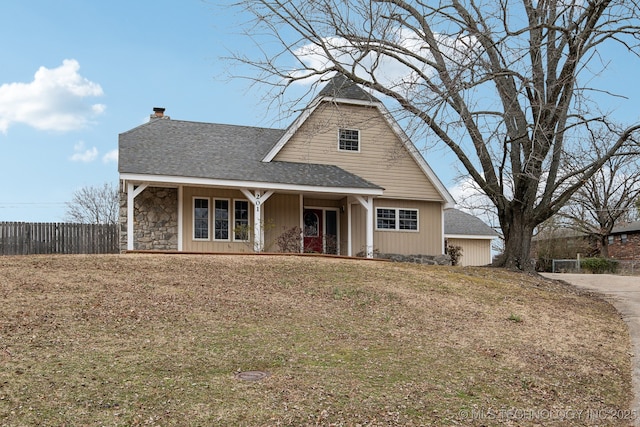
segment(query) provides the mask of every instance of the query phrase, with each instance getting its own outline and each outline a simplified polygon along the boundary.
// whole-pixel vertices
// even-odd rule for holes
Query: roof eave
[[[231,180],[191,177],[126,173],[120,173],[120,180],[152,184],[205,186],[231,188],[247,188],[263,190],[270,190],[300,192],[308,192],[332,194],[357,195],[378,196],[382,195],[384,190],[380,188],[347,187],[325,186],[318,186],[280,183],[274,182],[246,181]]]
[[[498,238],[500,236],[494,235],[475,235],[469,234],[471,235],[459,234],[450,234],[446,233],[444,234],[445,238],[469,239],[486,240],[490,240]]]

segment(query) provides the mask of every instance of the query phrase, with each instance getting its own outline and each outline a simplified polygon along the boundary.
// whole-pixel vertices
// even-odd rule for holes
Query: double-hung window
[[[376,213],[377,218],[376,220],[377,228],[383,230],[395,230],[397,221],[396,220],[396,209],[381,208],[377,208]]]
[[[418,230],[418,211],[414,209],[398,209],[398,229],[403,230]]]
[[[212,199],[201,197],[195,197],[193,200],[193,240],[211,240],[210,227],[213,227],[213,240],[218,241],[230,241],[232,236],[235,241],[249,241],[249,223],[250,219],[249,202],[246,200]]]
[[[381,230],[388,230],[392,231],[396,230],[405,231],[418,231],[418,209],[384,208],[376,208],[376,229]]]
[[[355,129],[339,129],[338,144],[338,149],[341,151],[352,151],[356,152],[360,150],[360,135],[359,130]]]
[[[209,222],[210,218],[209,207],[209,198],[194,198],[193,201],[194,205],[193,209],[194,213],[193,236],[193,240],[209,240]]]
[[[229,240],[229,200],[223,199],[215,199],[214,202],[215,206],[214,229],[214,240]]]
[[[249,205],[248,201],[244,200],[234,200],[234,240],[239,241],[249,241]]]

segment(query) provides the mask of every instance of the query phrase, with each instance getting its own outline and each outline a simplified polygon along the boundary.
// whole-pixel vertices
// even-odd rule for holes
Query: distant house
[[[588,257],[596,255],[599,251],[596,241],[587,234],[567,227],[548,227],[538,232],[532,239],[531,253],[533,259],[541,260],[564,259],[575,259],[579,256]]]
[[[492,261],[491,246],[493,239],[498,238],[498,233],[478,218],[474,216],[456,209],[450,208],[444,210],[444,222],[446,246],[460,246],[462,249],[462,257],[458,265],[467,266],[478,266],[490,264]]]
[[[300,251],[373,257],[374,253],[440,255],[444,253],[444,209],[454,205],[454,200],[419,152],[380,101],[340,74],[329,81],[319,94],[286,130],[173,120],[164,115],[164,109],[156,109],[149,122],[119,135],[119,170],[121,185],[121,249],[126,250],[165,250],[199,252],[249,252],[280,251],[283,238],[295,238],[298,229]]]
[[[613,228],[611,234],[607,236],[608,252],[610,258],[622,260],[640,260],[640,221],[636,221],[619,225]]]

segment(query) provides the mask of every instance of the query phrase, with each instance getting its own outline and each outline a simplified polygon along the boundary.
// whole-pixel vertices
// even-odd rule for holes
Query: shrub
[[[448,246],[447,247],[447,254],[450,256],[451,260],[451,264],[454,266],[458,265],[459,262],[463,255],[462,253],[464,249],[460,246],[456,246],[450,245]]]
[[[284,231],[277,239],[277,244],[279,248],[280,252],[287,253],[296,253],[300,252],[301,245],[302,239],[302,231],[300,227],[296,226],[291,228]]]
[[[603,258],[586,258],[580,261],[581,268],[593,274],[613,273],[617,272],[618,262],[614,260]]]

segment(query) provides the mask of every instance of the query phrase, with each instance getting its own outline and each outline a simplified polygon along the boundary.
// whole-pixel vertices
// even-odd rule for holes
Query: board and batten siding
[[[322,102],[276,156],[273,160],[309,163],[332,164],[342,168],[384,188],[384,196],[392,198],[405,198],[419,200],[444,201],[441,196],[376,107],[337,104]],[[360,150],[356,152],[342,151],[338,150],[338,132],[341,128],[358,130],[360,135]]]
[[[481,266],[489,264],[492,262],[491,248],[491,239],[474,239],[452,238],[447,238],[447,246],[460,246],[462,249],[462,256],[459,262],[459,266]]]
[[[264,205],[263,215],[265,235],[264,242],[264,252],[279,252],[280,250],[277,244],[278,237],[283,233],[292,228],[300,225],[301,212],[300,211],[300,196],[297,194],[285,194],[275,193],[267,200]]]
[[[438,255],[443,253],[442,226],[442,205],[437,202],[402,200],[396,200],[379,198],[374,200],[374,222],[376,221],[375,208],[402,208],[418,210],[418,232],[412,231],[375,230],[374,223],[374,250],[384,253],[390,253],[406,255],[416,254],[433,255]],[[361,225],[354,227],[352,238],[352,247],[355,254],[364,251],[365,245],[365,209],[359,205],[352,205],[352,214],[355,224]]]
[[[230,214],[229,221],[233,221],[233,200],[248,200],[240,191],[200,187],[184,187],[182,200],[183,204],[183,250],[189,252],[253,252],[253,244],[249,242],[233,241],[233,225],[230,226],[230,241],[213,241],[214,225],[214,199],[228,199],[230,202]],[[194,221],[193,208],[194,198],[207,198],[210,200],[209,209],[209,240],[194,240],[193,235],[193,227]],[[250,213],[249,225],[251,225],[253,215]],[[249,204],[251,211],[253,205]]]
[[[231,190],[215,188],[195,187],[185,187],[183,191],[183,250],[197,252],[254,252],[253,241],[253,205],[249,202],[249,225],[251,237],[250,241],[233,241],[233,223],[230,227],[231,238],[227,241],[213,241],[214,207],[213,200],[217,199],[240,200],[247,200],[243,193],[237,190]],[[278,252],[277,239],[283,232],[292,227],[299,226],[300,222],[300,203],[298,194],[274,194],[263,204],[263,214],[265,242],[264,250],[268,252]],[[208,198],[210,202],[210,240],[193,240],[193,200],[195,198]],[[229,222],[233,221],[233,207],[231,203]]]

